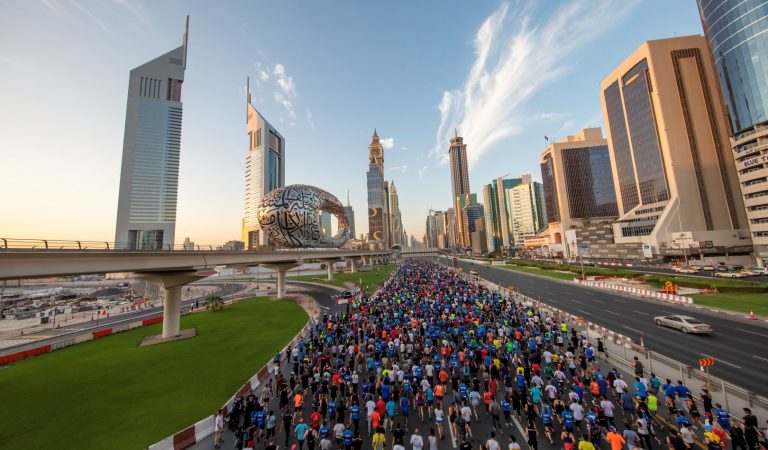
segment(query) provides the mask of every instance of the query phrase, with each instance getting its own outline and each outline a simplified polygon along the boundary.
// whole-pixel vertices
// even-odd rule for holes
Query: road
[[[101,318],[97,321],[84,322],[63,326],[59,328],[43,329],[26,335],[31,338],[38,336],[46,336],[46,338],[29,341],[20,340],[20,345],[5,348],[0,351],[0,356],[21,351],[68,340],[77,335],[109,328],[122,323],[128,323],[160,316],[163,311],[163,307],[154,307],[121,314],[105,318]],[[248,285],[233,283],[217,283],[211,285],[221,288],[217,295],[224,297],[245,289]],[[196,301],[203,301],[206,296],[200,296],[182,302],[182,314],[191,308],[191,304]]]
[[[599,265],[595,268],[613,269],[631,271],[640,273],[651,274],[672,275],[697,278],[719,279],[730,280],[729,278],[724,278],[714,277],[712,271],[701,271],[696,274],[684,274],[676,272],[670,268],[658,265],[652,266],[642,266],[636,265],[632,267],[612,267]],[[742,278],[738,278],[738,280],[762,284],[768,284],[768,275],[761,276],[753,276]],[[570,263],[566,265],[578,267],[579,263]],[[585,265],[584,267],[587,268],[593,267]]]
[[[337,306],[331,295],[339,292],[331,288],[302,283],[294,283],[302,285],[302,292],[313,296],[328,313],[342,311],[345,306]],[[492,423],[489,415],[480,408],[477,421],[473,416],[471,424],[473,439],[468,440],[474,450],[491,437]],[[509,424],[504,424],[496,432],[496,440],[501,444],[501,448],[507,448],[511,434],[523,448],[528,448],[526,444],[525,423],[521,424],[518,420],[513,418]],[[437,429],[434,419],[425,418],[422,422],[413,407],[408,418],[410,426],[404,437],[406,448],[411,449],[409,441],[417,426],[425,444],[425,449],[429,447],[427,439],[431,428]],[[562,444],[559,438],[562,428],[560,424],[555,424],[555,443],[549,444],[543,434],[542,425],[538,422],[537,427],[539,431],[538,448],[542,450],[562,450]],[[452,450],[458,448],[459,438],[452,434],[446,420],[445,432],[446,438],[438,443],[438,450]],[[360,434],[363,441],[362,450],[372,450],[371,437],[366,428],[365,412],[363,414]],[[277,450],[289,449],[296,441],[294,436],[288,445],[284,445],[286,433],[278,428],[276,435]],[[214,436],[210,435],[191,447],[192,450],[206,450],[214,448]],[[234,446],[235,438],[226,426],[222,448],[241,448]],[[268,409],[273,410],[279,419],[280,413],[277,398],[272,398]],[[387,443],[385,448],[392,449],[393,434],[390,430],[386,434]],[[308,424],[311,408],[305,406],[302,416]],[[442,410],[447,411],[448,403],[453,400],[452,394],[447,394]],[[665,439],[667,431],[656,428],[661,440]],[[287,376],[291,366],[283,363],[282,373]],[[394,423],[403,424],[402,415],[398,412]],[[263,439],[255,446],[262,449],[265,444]],[[604,442],[600,449],[611,448]],[[621,416],[621,408],[617,408],[617,418]],[[627,372],[622,371],[625,378],[631,378]],[[319,440],[314,448],[319,448]],[[331,449],[337,449],[333,443]],[[347,413],[347,422],[350,418]],[[662,405],[660,412],[664,410]]]
[[[538,298],[553,306],[625,335],[637,341],[642,337],[647,348],[691,366],[697,366],[699,357],[710,356],[716,358],[716,364],[710,370],[712,375],[765,396],[768,392],[764,371],[768,361],[768,326],[762,323],[715,313],[709,311],[617,294],[600,289],[583,287],[561,281],[500,268],[460,261],[459,266],[466,272],[474,268],[480,277],[504,287],[512,285],[528,296]],[[675,330],[655,326],[652,317],[666,314],[685,314],[712,325],[716,332],[711,336],[685,335]]]

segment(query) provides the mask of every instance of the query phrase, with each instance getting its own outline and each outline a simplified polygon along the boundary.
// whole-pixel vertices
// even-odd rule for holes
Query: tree
[[[216,311],[222,309],[224,302],[222,298],[218,296],[210,295],[205,299],[204,303],[205,307],[209,310]]]

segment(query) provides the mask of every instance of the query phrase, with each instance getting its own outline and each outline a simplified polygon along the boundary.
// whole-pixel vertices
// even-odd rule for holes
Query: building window
[[[173,79],[169,78],[167,85],[167,93],[166,100],[170,101],[181,102],[181,88],[182,82],[181,80]]]

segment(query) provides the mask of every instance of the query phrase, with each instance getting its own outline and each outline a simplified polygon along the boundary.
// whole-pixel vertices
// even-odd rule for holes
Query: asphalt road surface
[[[709,369],[711,374],[724,380],[764,396],[768,394],[768,379],[765,375],[765,369],[768,365],[768,326],[761,322],[724,315],[704,310],[618,294],[595,288],[588,288],[553,279],[459,260],[459,265],[466,274],[472,269],[477,271],[479,277],[505,287],[512,285],[529,297],[539,298],[546,303],[627,336],[638,342],[642,335],[646,347],[688,365],[697,366],[699,359],[705,356],[714,357],[717,363]],[[656,326],[652,317],[667,314],[685,314],[712,325],[715,331],[713,335],[686,335],[676,330]],[[441,262],[450,263],[445,257]]]
[[[502,449],[506,449],[511,441],[510,436],[513,436],[523,449],[527,450],[525,425],[513,417],[511,423],[503,423],[499,429],[492,428],[491,418],[481,407],[477,412],[477,419],[473,418],[470,424],[473,437],[468,441],[473,449],[477,449],[490,438],[493,430]],[[338,306],[331,296],[339,292],[331,288],[303,283],[292,283],[301,286],[302,292],[315,298],[327,314],[344,311],[345,305]],[[428,439],[430,428],[434,428],[437,435],[437,428],[434,418],[425,417],[422,422],[415,408],[411,408],[408,420],[410,428],[404,435],[405,449],[413,449],[409,439],[417,427],[424,441],[424,450],[429,448]],[[538,434],[538,450],[559,450],[563,448],[560,436],[563,427],[557,422],[554,426],[554,444],[548,443],[544,435],[541,420],[537,424]],[[445,439],[438,441],[438,450],[452,450],[458,448],[460,443],[459,436],[452,435],[446,416],[445,425]],[[363,441],[362,450],[372,450],[371,435],[367,429],[364,407],[360,423],[360,434]],[[285,431],[278,425],[276,440],[277,450],[289,450],[296,440],[292,425],[290,442],[285,446]],[[236,445],[236,439],[232,432],[225,425],[224,439],[221,449],[242,448]],[[190,448],[194,450],[214,449],[214,436],[210,435]],[[654,442],[654,448],[665,448],[664,441],[667,434],[666,428],[654,427],[661,444]],[[268,409],[272,409],[280,422],[281,413],[276,397],[270,400]],[[307,399],[302,415],[306,424],[310,422],[311,401]],[[392,449],[393,433],[387,429],[385,449]],[[448,392],[443,403],[443,409],[447,414],[449,402],[454,398]],[[282,371],[284,375],[289,376],[291,366],[283,360]],[[621,423],[622,416],[621,407],[616,407],[617,423]],[[399,412],[393,422],[403,425],[403,417]],[[263,449],[265,445],[263,437],[254,448]],[[331,450],[338,450],[336,443],[332,439]],[[609,445],[604,441],[600,449],[610,449]],[[664,411],[663,402],[660,402],[660,415]],[[320,448],[319,439],[315,445],[315,450]],[[350,422],[350,415],[347,411],[346,422]],[[631,378],[627,372],[622,371],[627,379]],[[257,389],[256,395],[260,395],[261,389]],[[623,426],[619,425],[619,430],[623,430]]]

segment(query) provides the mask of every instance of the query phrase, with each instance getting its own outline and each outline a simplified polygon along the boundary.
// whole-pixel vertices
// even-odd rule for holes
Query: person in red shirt
[[[379,415],[383,417],[385,413],[386,408],[386,404],[380,396],[378,400],[376,403],[376,411],[378,411]]]
[[[317,411],[316,410],[311,414],[310,419],[311,427],[316,430],[320,429],[321,414]]]

